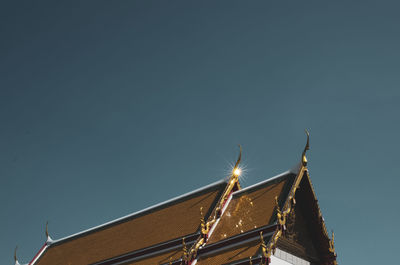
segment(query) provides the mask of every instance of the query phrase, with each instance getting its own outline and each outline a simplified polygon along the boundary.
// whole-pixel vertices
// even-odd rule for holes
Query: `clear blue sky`
[[[305,142],[304,128],[311,130],[309,169],[328,228],[335,230],[339,264],[394,264],[398,259],[399,215],[398,211],[400,105],[400,7],[398,1],[92,1],[77,2],[64,1],[2,1],[0,8],[0,264],[12,264],[14,245],[19,245],[20,262],[30,262],[45,240],[44,230],[47,219],[51,236],[56,239],[100,224],[189,191],[225,177],[228,164],[236,159],[238,143],[242,144],[244,162],[248,169],[243,187],[258,182],[288,169],[298,162]]]

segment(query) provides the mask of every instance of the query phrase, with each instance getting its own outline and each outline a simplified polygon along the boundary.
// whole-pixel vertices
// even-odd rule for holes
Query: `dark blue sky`
[[[299,161],[305,142],[304,127],[310,130],[309,170],[328,228],[335,230],[339,264],[392,264],[396,263],[399,232],[398,189],[400,182],[399,169],[400,89],[400,21],[398,1],[100,1],[77,3],[54,1],[11,1],[0,3],[0,212],[0,264],[12,264],[14,246],[19,245],[20,262],[29,262],[45,240],[44,229],[47,219],[51,236],[55,239],[92,227],[224,178],[231,163],[236,159],[238,142],[243,145],[243,157],[247,170],[242,186],[253,184],[287,170]]]

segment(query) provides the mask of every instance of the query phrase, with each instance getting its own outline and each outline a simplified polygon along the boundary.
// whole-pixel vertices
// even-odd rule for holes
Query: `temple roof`
[[[255,240],[248,242],[228,248],[223,249],[220,251],[214,252],[207,255],[203,255],[199,257],[197,264],[198,265],[221,264],[231,264],[243,260],[249,260],[250,257],[258,257],[260,250],[260,244],[259,240]]]
[[[182,237],[189,236],[198,232],[199,227],[200,213],[199,209],[202,207],[206,213],[209,213],[218,201],[227,184],[226,181],[220,181],[216,183],[155,206],[83,232],[53,242],[47,248],[35,264],[41,265],[74,264],[90,264],[110,258],[122,255],[176,239],[180,242]]]
[[[247,232],[260,227],[269,225],[276,221],[275,206],[275,197],[278,197],[282,201],[286,198],[296,176],[296,174],[288,171],[276,177],[241,190],[234,192],[230,201],[216,228],[210,236],[208,243],[211,244],[220,240],[231,237],[235,235]]]
[[[167,264],[171,261],[177,260],[181,258],[182,254],[180,247],[179,249],[175,249],[167,252],[164,252],[160,254],[153,255],[139,259],[136,260],[132,262],[127,263],[124,265],[150,265],[163,264]]]
[[[138,212],[58,240],[52,240],[48,234],[46,225],[47,241],[29,265],[144,265],[156,264],[187,265],[191,264],[204,265],[217,265],[221,264],[232,265],[268,264],[276,248],[281,248],[315,264],[337,265],[333,237],[329,237],[308,172],[305,153],[309,146],[307,131],[307,143],[302,155],[301,163],[296,168],[246,188],[242,189],[239,183],[241,151],[229,179],[220,181]]]

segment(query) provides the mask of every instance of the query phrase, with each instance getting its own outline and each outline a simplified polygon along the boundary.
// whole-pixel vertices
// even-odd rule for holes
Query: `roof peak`
[[[293,170],[288,170],[286,171],[281,173],[270,178],[259,182],[242,189],[234,192],[233,195],[237,195],[247,191],[258,187],[268,183],[276,180],[285,176],[290,175],[295,175],[298,173],[291,171]]]

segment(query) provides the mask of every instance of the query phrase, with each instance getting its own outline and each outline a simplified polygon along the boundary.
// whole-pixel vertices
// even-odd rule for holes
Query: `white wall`
[[[291,265],[291,263],[289,263],[274,256],[271,256],[271,263],[269,264],[274,265]]]
[[[310,262],[307,261],[291,254],[279,249],[276,249],[275,254],[271,256],[271,265],[310,265]]]

